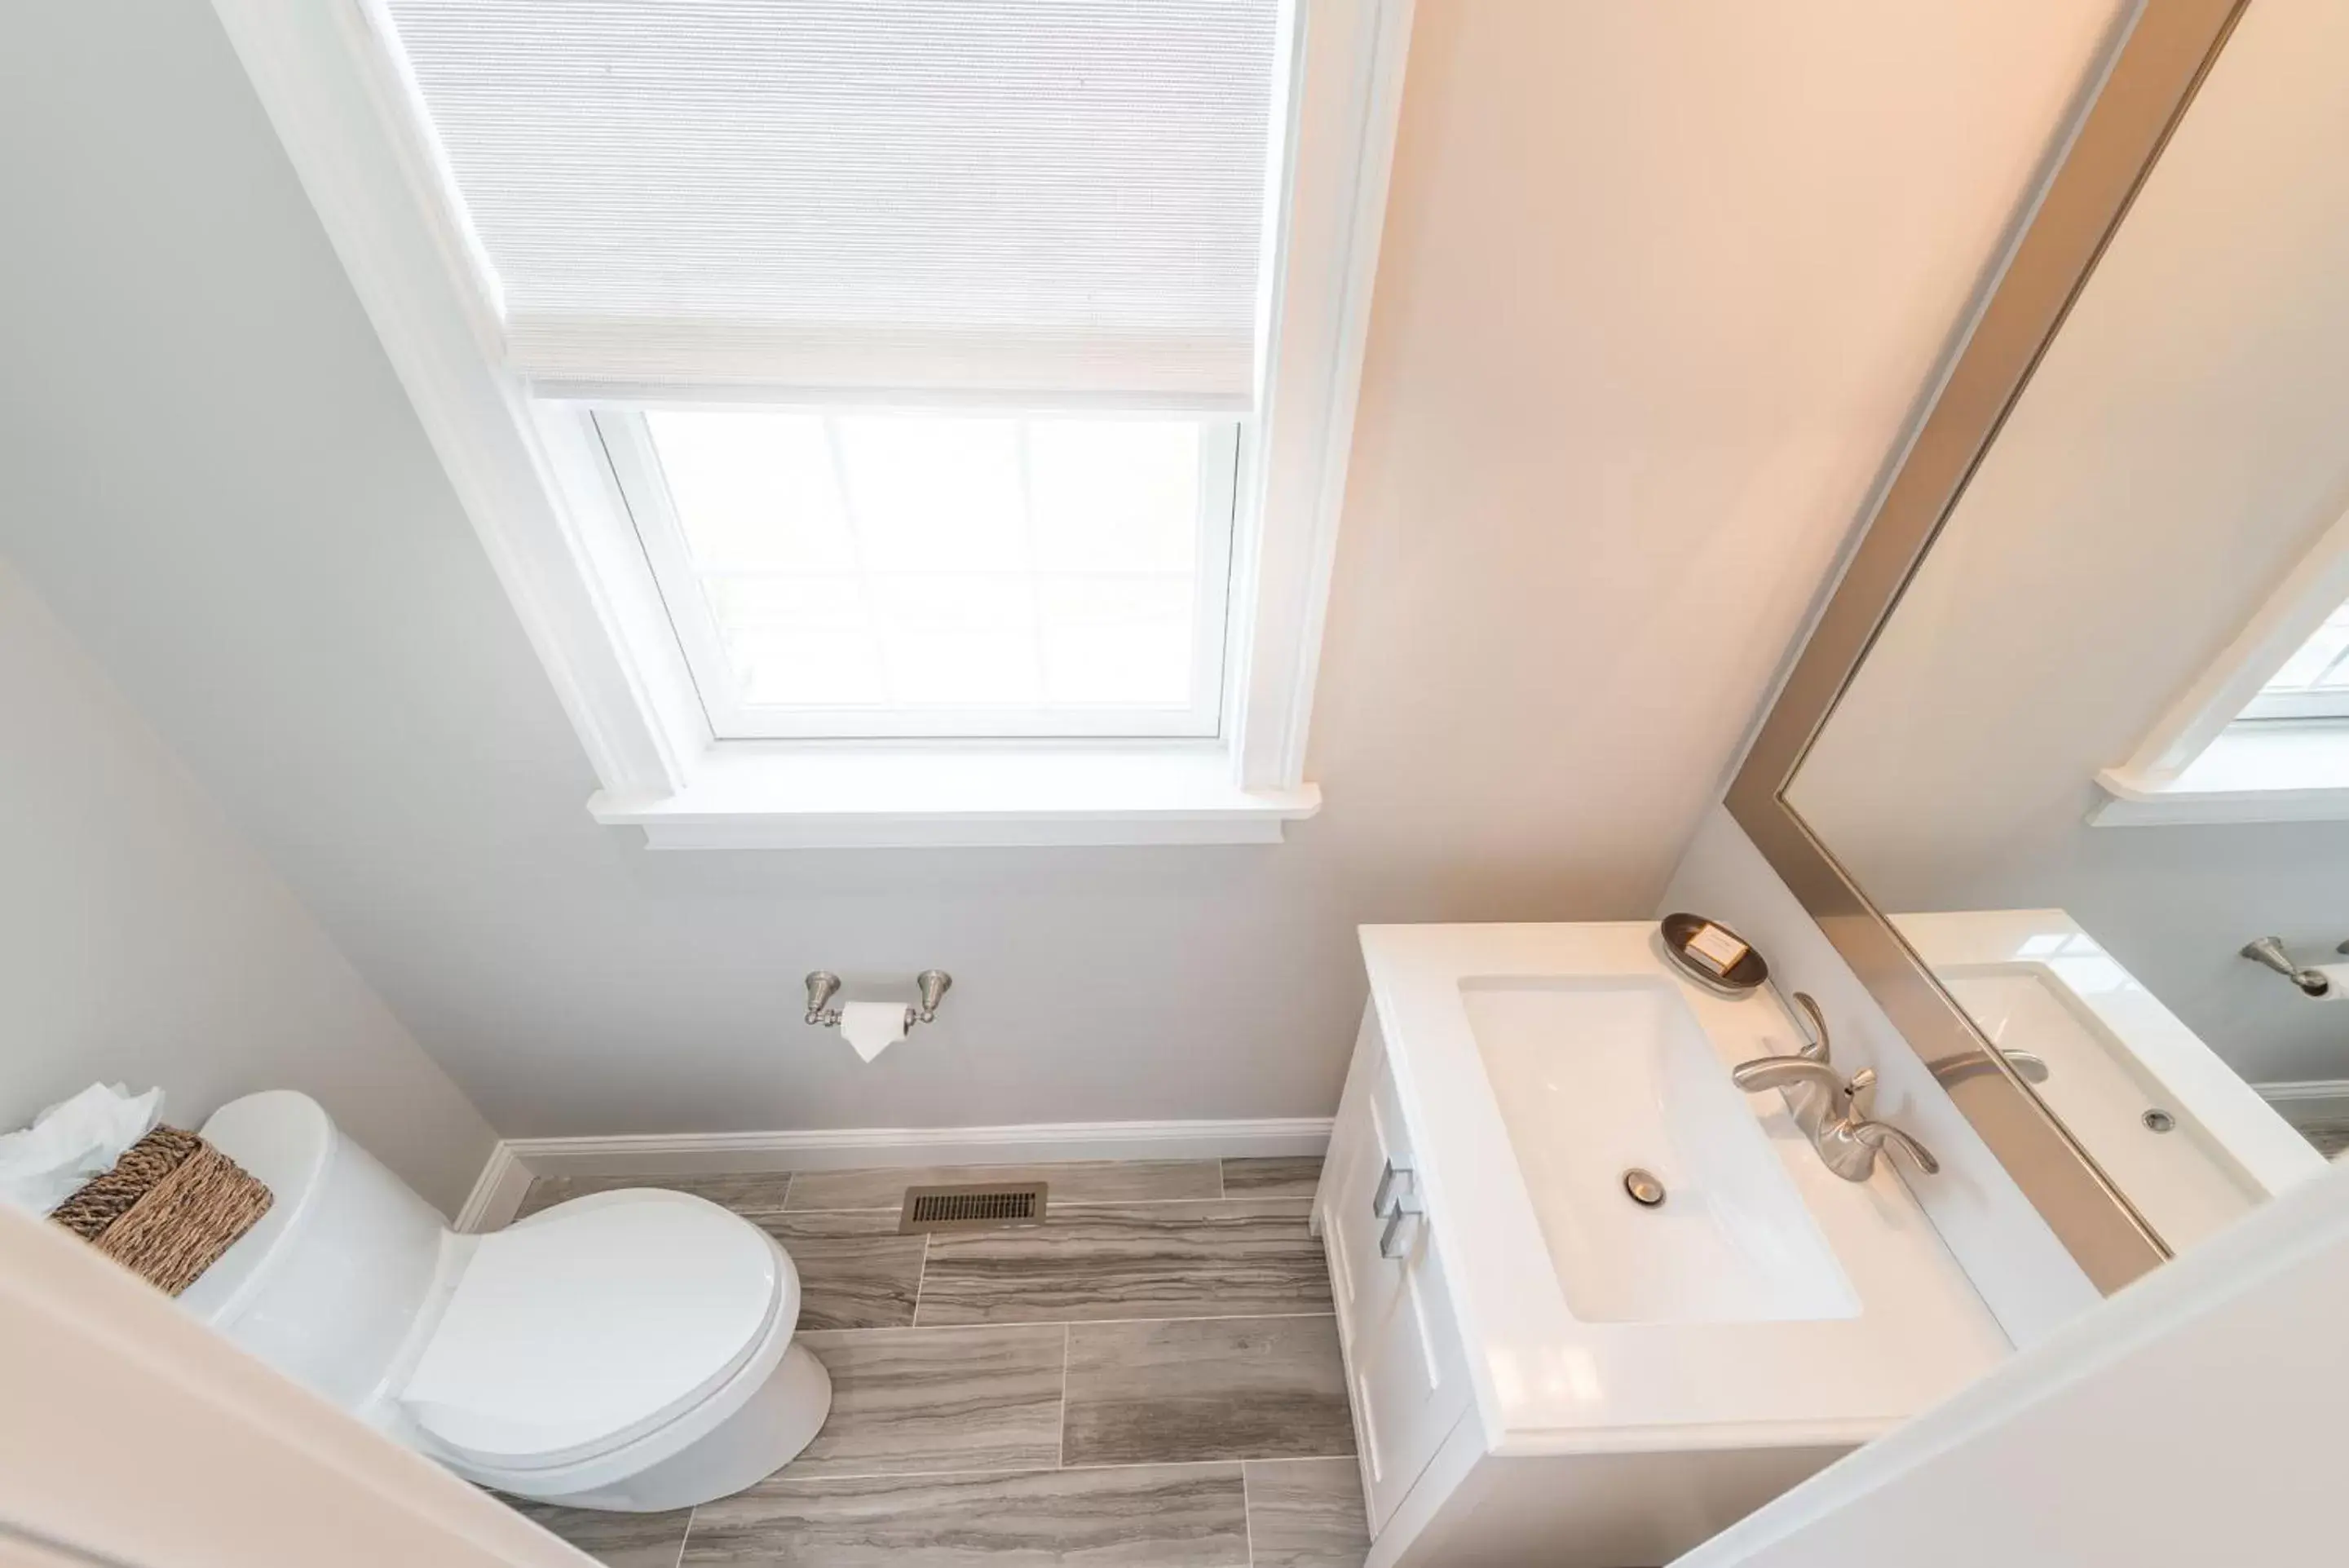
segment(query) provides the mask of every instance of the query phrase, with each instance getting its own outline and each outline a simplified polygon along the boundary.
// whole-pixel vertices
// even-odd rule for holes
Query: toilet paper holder
[[[2240,951],[2241,956],[2287,977],[2306,995],[2314,998],[2323,998],[2330,992],[2332,982],[2319,969],[2299,966],[2290,958],[2280,937],[2267,936],[2250,941]],[[2344,940],[2335,950],[2349,957],[2349,940]]]
[[[838,1027],[842,1015],[840,1007],[830,1005],[843,985],[838,974],[820,970],[806,975],[807,1008],[804,1022],[812,1026]],[[906,1008],[906,1027],[909,1032],[916,1024],[934,1022],[943,996],[951,988],[952,977],[945,971],[929,968],[915,977],[920,1002]]]

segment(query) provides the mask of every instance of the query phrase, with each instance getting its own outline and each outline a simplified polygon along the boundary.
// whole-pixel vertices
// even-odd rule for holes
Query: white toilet
[[[652,1189],[605,1192],[558,1204],[492,1235],[464,1236],[338,1129],[313,1099],[275,1090],[223,1106],[200,1130],[204,1137],[272,1189],[271,1211],[180,1297],[182,1305],[254,1355],[475,1482],[512,1494],[589,1508],[644,1511],[688,1507],[740,1490],[778,1469],[813,1438],[830,1408],[831,1383],[822,1365],[792,1337],[800,1305],[799,1278],[788,1255],[759,1227],[700,1198]]]

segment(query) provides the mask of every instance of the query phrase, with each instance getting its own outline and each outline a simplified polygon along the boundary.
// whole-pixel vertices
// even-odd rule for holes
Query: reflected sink
[[[1858,1300],[1756,1115],[1776,1106],[1776,1096],[1753,1103],[1734,1085],[1677,982],[1661,975],[1462,977],[1458,992],[1569,1312],[1581,1322],[1682,1324],[1845,1319],[1859,1313]],[[1668,1194],[1660,1207],[1642,1207],[1625,1192],[1624,1172],[1635,1167],[1654,1174]]]
[[[2036,1092],[2175,1251],[2191,1245],[2250,1212],[2266,1195],[2178,1097],[2168,1092],[2110,1027],[2089,1012],[2078,985],[2118,991],[2124,972],[2109,960],[2070,961],[2064,974],[2042,962],[1955,967],[1939,973],[1944,986],[1995,1045],[2037,1053],[2049,1069]],[[2172,1122],[2162,1134],[2147,1128],[2141,1117],[2157,1107],[2171,1114]]]
[[[2140,981],[2061,909],[1896,913],[1890,919],[1986,1037],[2002,1050],[2035,1053],[2049,1069],[2033,1091],[2172,1250],[2183,1251],[2235,1221],[2271,1196],[2326,1169],[2323,1158]],[[2165,1114],[2165,1131],[2143,1119],[2154,1110]]]

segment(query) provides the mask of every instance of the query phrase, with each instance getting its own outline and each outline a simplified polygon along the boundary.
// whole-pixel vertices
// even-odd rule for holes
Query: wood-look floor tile
[[[1063,1161],[1045,1164],[902,1167],[801,1172],[789,1198],[792,1210],[900,1208],[906,1187],[979,1182],[1047,1182],[1048,1205],[1216,1199],[1223,1195],[1216,1160]]]
[[[780,1241],[798,1270],[802,1292],[800,1331],[910,1327],[922,1277],[926,1237],[897,1235],[895,1212],[849,1212],[797,1215],[772,1213],[753,1216],[755,1221]]]
[[[969,1324],[1326,1313],[1331,1310],[1327,1270],[1319,1245],[1307,1231],[1303,1200],[1275,1200],[1081,1206],[1052,1210],[1042,1227],[996,1231],[940,1232],[932,1237],[917,1321],[925,1326]]]
[[[2349,1123],[2323,1123],[2308,1125],[2300,1129],[2304,1137],[2320,1153],[2332,1159],[2338,1159],[2349,1151]]]
[[[1224,1158],[1221,1163],[1225,1196],[1230,1198],[1268,1197],[1313,1197],[1318,1187],[1323,1162],[1319,1156],[1304,1157],[1254,1157]]]
[[[695,1194],[748,1217],[783,1210],[792,1175],[784,1171],[680,1176],[648,1175],[549,1177],[533,1179],[516,1218],[535,1212],[559,1202],[601,1191],[630,1188],[656,1188]]]
[[[1063,1452],[1067,1465],[1166,1463],[1348,1455],[1355,1449],[1334,1317],[1269,1317],[1075,1324],[1070,1329]]]
[[[1371,1543],[1357,1459],[1348,1458],[1250,1462],[1245,1468],[1254,1568],[1361,1568]]]
[[[1050,1470],[1011,1474],[793,1480],[789,1469],[742,1493],[700,1508],[682,1556],[687,1568],[1241,1568],[1249,1562],[1244,1489],[1238,1465]]]
[[[692,1511],[688,1510],[653,1513],[626,1513],[569,1508],[497,1494],[518,1511],[609,1568],[675,1568]]]
[[[833,1403],[823,1430],[785,1472],[792,1478],[1052,1468],[1059,1463],[1061,1401],[1066,1330],[1058,1324],[1030,1326],[804,1333],[797,1336],[824,1365],[832,1376]]]

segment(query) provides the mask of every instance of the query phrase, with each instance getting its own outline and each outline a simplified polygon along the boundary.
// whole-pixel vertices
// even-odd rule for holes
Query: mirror
[[[1783,790],[1783,803],[1974,1028],[1928,1056],[1961,1106],[1971,1081],[2027,1096],[2171,1255],[2312,1174],[2349,1141],[2349,164],[2348,6],[2251,6],[2246,12]]]

